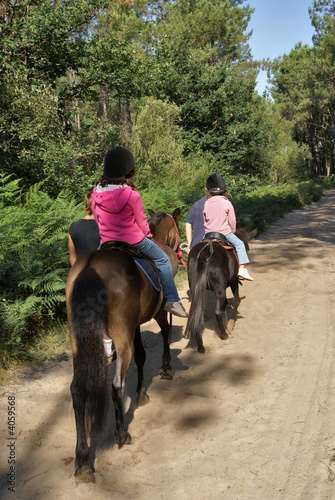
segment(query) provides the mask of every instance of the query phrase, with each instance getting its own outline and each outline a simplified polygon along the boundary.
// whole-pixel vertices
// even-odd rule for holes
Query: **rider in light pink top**
[[[205,224],[205,233],[214,232],[218,232],[224,235],[231,233],[235,233],[236,229],[236,220],[234,208],[232,204],[226,197],[222,195],[223,196],[214,196],[208,199],[205,204],[206,208],[204,226]]]
[[[205,232],[205,235],[209,233],[221,233],[235,248],[239,264],[238,276],[249,281],[253,281],[253,278],[249,275],[248,271],[245,267],[249,260],[245,247],[244,242],[235,235],[236,227],[236,218],[234,209],[232,204],[224,195],[227,191],[224,179],[220,174],[214,173],[207,178],[206,185],[206,190],[208,199],[205,203],[203,212]]]

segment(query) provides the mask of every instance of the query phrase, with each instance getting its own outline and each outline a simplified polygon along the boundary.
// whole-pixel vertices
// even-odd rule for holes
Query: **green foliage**
[[[334,142],[335,138],[335,122],[334,118],[335,104],[334,72],[335,68],[335,13],[334,2],[329,0],[315,0],[309,12],[312,23],[316,30],[313,47],[304,46],[297,44],[293,50],[281,59],[275,60],[272,68],[274,85],[272,95],[275,101],[279,105],[282,115],[292,122],[293,128],[293,135],[298,144],[304,143],[308,145],[312,161],[314,176],[323,175],[330,175],[334,172],[335,158]]]
[[[311,154],[308,146],[304,143],[299,144],[292,138],[294,126],[292,122],[281,115],[280,110],[275,104],[268,102],[265,108],[265,113],[263,117],[268,126],[270,140],[266,147],[262,149],[264,161],[268,163],[269,167],[269,180],[275,184],[280,183],[294,183],[309,178],[312,173],[310,166]]]
[[[170,104],[150,98],[144,100],[144,105],[138,114],[133,130],[133,135],[130,147],[136,159],[137,171],[137,177],[136,181],[139,188],[147,187],[148,185],[155,186],[159,185],[163,179],[168,179],[172,180],[176,176],[177,172],[183,172],[183,161],[182,157],[183,147],[179,128],[176,124],[178,117],[179,111],[176,105]]]
[[[25,188],[48,177],[45,189],[54,197],[63,189],[75,189],[75,195],[80,199],[85,190],[72,184],[74,178],[91,177],[86,185],[92,183],[110,145],[121,142],[127,134],[123,134],[124,117],[122,113],[122,99],[142,95],[146,77],[143,50],[134,51],[130,37],[133,33],[127,32],[127,37],[123,38],[122,29],[110,30],[105,10],[109,3],[99,0],[86,0],[51,2],[47,0],[21,0],[13,5],[6,1],[0,10],[0,43],[2,58],[0,72],[1,81],[0,100],[0,172],[22,178]]]
[[[64,292],[66,279],[69,268],[67,242],[67,235],[70,222],[82,215],[83,205],[77,205],[66,193],[60,193],[54,201],[40,189],[43,187],[39,184],[31,187],[25,195],[18,196],[18,188],[12,205],[2,203],[0,225],[0,287],[1,291],[0,314],[0,341],[4,351],[17,355],[28,339],[39,329],[43,329],[46,322],[58,314],[64,314]],[[1,201],[6,200],[13,194],[13,186],[16,182],[3,178]]]
[[[232,199],[236,214],[238,227],[243,227],[249,230],[254,229],[256,226],[261,233],[286,213],[292,210],[301,208],[306,204],[316,201],[321,198],[323,190],[321,186],[313,181],[308,181],[298,184],[283,184],[276,186],[264,186],[259,188],[243,197],[239,197],[236,199]]]
[[[206,178],[213,172],[214,161],[211,153],[204,153],[199,150],[184,157],[183,132],[178,122],[179,118],[179,110],[176,105],[151,98],[146,98],[136,117],[130,148],[134,155],[137,167],[136,184],[139,189],[158,187],[163,183],[174,184],[178,179],[178,184],[183,186],[186,191],[203,188]]]
[[[280,149],[276,151],[276,155],[274,157],[273,166],[271,170],[272,177],[274,182],[278,183],[289,182],[287,183],[297,182],[301,180],[306,179],[312,175],[309,166],[309,161],[311,158],[311,154],[307,145],[303,144],[300,145],[290,139],[289,144],[285,144],[285,141],[282,141]]]
[[[333,175],[329,177],[327,176],[319,176],[315,181],[316,183],[324,189],[335,189],[335,176],[333,173]]]

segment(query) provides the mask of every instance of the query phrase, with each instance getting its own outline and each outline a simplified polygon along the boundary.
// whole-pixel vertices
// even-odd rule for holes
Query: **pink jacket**
[[[99,229],[100,237],[100,243],[111,240],[119,240],[124,241],[130,244],[135,244],[141,241],[145,237],[151,237],[150,229],[144,211],[144,207],[140,195],[129,186],[113,186],[109,185],[108,188],[103,188],[99,185],[93,189],[92,198],[92,210]]]
[[[235,233],[236,229],[236,218],[234,208],[231,202],[224,196],[217,195],[211,197],[205,202],[203,214],[204,220],[205,234],[209,232],[218,232],[224,235],[231,233]]]

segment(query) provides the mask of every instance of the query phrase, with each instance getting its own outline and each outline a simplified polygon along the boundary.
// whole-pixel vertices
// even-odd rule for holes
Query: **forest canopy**
[[[329,0],[315,1],[310,9],[310,18],[316,31],[312,47],[298,45],[287,55],[268,64],[271,80],[271,97],[259,96],[255,90],[257,72],[262,62],[253,60],[248,43],[251,33],[248,27],[253,11],[245,1],[199,0],[168,1],[36,0],[0,0],[1,59],[0,124],[0,172],[19,180],[25,190],[37,182],[44,181],[44,189],[54,198],[63,189],[70,189],[78,201],[99,177],[104,154],[114,145],[123,145],[133,150],[137,163],[137,183],[140,188],[175,179],[176,173],[188,189],[200,189],[208,173],[214,171],[241,179],[257,179],[261,182],[288,182],[313,175],[329,175],[333,172],[335,115],[334,104],[334,2]]]

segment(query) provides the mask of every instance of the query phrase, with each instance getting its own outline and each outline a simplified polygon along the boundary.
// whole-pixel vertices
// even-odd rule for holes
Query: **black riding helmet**
[[[104,162],[104,177],[115,179],[125,177],[131,172],[135,170],[135,163],[134,158],[131,152],[125,148],[119,146],[112,149],[106,154]]]
[[[225,194],[227,190],[225,182],[223,178],[220,174],[214,173],[208,177],[206,183],[206,187],[210,192],[212,195],[216,195]]]

